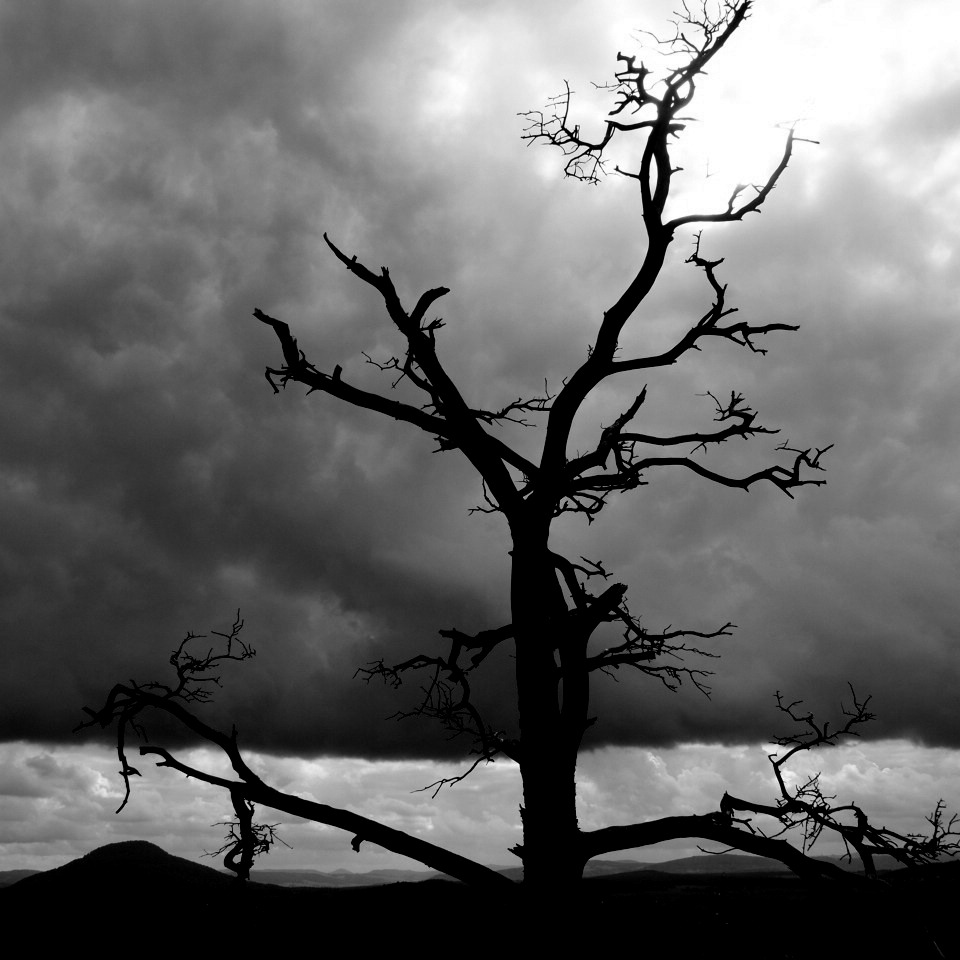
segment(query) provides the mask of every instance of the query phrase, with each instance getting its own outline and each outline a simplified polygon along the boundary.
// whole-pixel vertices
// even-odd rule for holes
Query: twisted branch
[[[243,624],[238,615],[230,633],[212,632],[226,642],[222,653],[210,648],[205,656],[191,654],[185,645],[202,637],[190,633],[170,658],[177,673],[177,684],[170,685],[159,682],[116,684],[100,709],[83,708],[89,719],[77,726],[77,730],[95,725],[105,728],[116,722],[118,729],[118,755],[126,793],[118,813],[127,805],[131,791],[130,778],[141,774],[128,764],[124,750],[124,731],[131,725],[142,736],[141,715],[153,710],[170,716],[199,739],[219,748],[227,758],[237,779],[225,778],[181,761],[163,746],[143,745],[139,751],[141,756],[159,756],[158,766],[174,769],[188,777],[228,790],[238,820],[229,825],[228,844],[218,852],[228,851],[225,864],[244,880],[256,855],[266,852],[277,839],[273,825],[256,824],[253,820],[254,803],[352,832],[352,847],[358,851],[364,839],[468,883],[505,891],[513,890],[514,884],[496,871],[423,840],[344,809],[317,803],[274,789],[262,781],[247,764],[240,752],[236,728],[228,735],[206,723],[185,707],[183,703],[203,703],[210,697],[196,694],[203,689],[197,686],[207,672],[226,660],[244,660],[254,656],[252,649],[238,639]]]
[[[419,654],[404,661],[389,665],[381,659],[357,670],[355,674],[368,682],[376,678],[395,688],[400,688],[407,673],[427,670],[427,681],[421,686],[422,698],[416,707],[392,715],[396,719],[422,717],[438,721],[452,739],[465,735],[471,738],[471,753],[478,755],[465,773],[435,781],[422,789],[434,789],[434,796],[443,785],[460,782],[483,762],[492,762],[500,753],[518,762],[520,751],[519,742],[487,724],[472,698],[471,675],[501,643],[514,637],[512,625],[484,631],[472,636],[454,628],[439,631],[441,636],[451,642],[447,656]]]

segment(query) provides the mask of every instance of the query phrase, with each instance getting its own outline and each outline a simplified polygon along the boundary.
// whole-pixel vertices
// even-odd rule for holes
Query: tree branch
[[[240,751],[235,728],[229,736],[203,722],[182,704],[186,702],[209,699],[195,696],[201,676],[225,660],[243,660],[253,656],[252,649],[240,643],[238,635],[243,623],[238,616],[231,632],[216,634],[226,640],[226,651],[218,654],[211,648],[205,656],[191,654],[186,644],[202,637],[190,633],[170,658],[179,678],[174,686],[157,682],[118,684],[112,688],[102,709],[83,708],[90,719],[78,725],[78,730],[95,724],[105,728],[116,721],[119,729],[118,748],[126,797],[117,812],[121,811],[130,797],[130,776],[141,774],[127,763],[123,750],[123,731],[132,724],[142,734],[137,717],[152,709],[171,716],[203,741],[218,747],[225,754],[238,778],[234,781],[181,762],[163,746],[141,745],[139,754],[160,756],[158,766],[169,767],[189,777],[228,790],[237,816],[238,846],[234,845],[230,859],[239,876],[248,876],[253,855],[268,849],[256,832],[264,827],[253,823],[251,804],[257,804],[353,832],[352,847],[357,850],[365,839],[468,883],[501,889],[514,888],[512,882],[495,871],[408,834],[349,811],[286,794],[267,785],[249,768]]]
[[[817,141],[796,137],[794,127],[788,129],[780,161],[767,179],[763,184],[738,184],[731,194],[725,211],[708,214],[696,213],[678,217],[668,222],[665,227],[673,232],[683,226],[696,223],[718,223],[740,221],[748,213],[757,212],[774,188],[787,167],[792,156],[794,143],[799,141],[816,144]],[[753,196],[748,200],[737,205],[741,195],[748,190],[753,190]]]
[[[781,755],[769,755],[780,794],[772,804],[739,799],[725,792],[717,812],[699,816],[672,817],[628,826],[606,828],[581,835],[585,857],[642,846],[673,839],[697,837],[721,843],[730,848],[780,861],[801,877],[816,879],[826,878],[846,882],[877,879],[875,856],[888,855],[905,864],[933,863],[945,854],[951,856],[960,852],[960,821],[956,815],[947,819],[943,799],[926,819],[931,830],[924,834],[903,834],[871,824],[865,812],[854,803],[838,804],[821,790],[819,773],[790,791],[783,771],[786,764],[800,752],[833,746],[859,734],[858,728],[876,718],[867,708],[870,698],[860,701],[851,686],[852,707],[840,707],[846,720],[831,730],[829,722],[819,724],[811,713],[799,714],[800,701],[785,703],[779,691],[776,696],[778,710],[800,725],[800,729],[774,740],[785,749]],[[852,849],[860,857],[862,874],[851,873],[830,862],[813,858],[809,852],[825,831],[833,833],[845,844],[848,860]],[[734,816],[745,813],[770,818],[779,826],[771,836],[750,819]],[[803,833],[800,849],[780,837],[795,828]]]
[[[616,617],[624,623],[623,643],[607,648],[586,660],[586,670],[600,671],[615,679],[615,672],[623,665],[657,679],[670,690],[675,693],[684,679],[690,680],[699,691],[709,697],[711,691],[704,680],[714,672],[660,661],[671,658],[681,663],[687,655],[715,659],[720,655],[683,642],[688,639],[711,640],[731,635],[735,625],[729,622],[715,630],[706,632],[687,629],[674,630],[669,627],[660,634],[649,633],[623,604],[616,610]]]
[[[427,682],[421,687],[422,699],[413,709],[396,713],[395,718],[423,717],[439,721],[452,740],[465,734],[472,738],[471,752],[479,756],[466,773],[434,782],[423,789],[439,788],[462,780],[482,762],[491,762],[501,753],[517,762],[520,755],[520,743],[487,724],[472,698],[471,675],[498,645],[515,636],[512,624],[470,636],[456,629],[441,630],[439,634],[450,641],[449,653],[445,657],[421,654],[389,666],[382,659],[356,671],[367,683],[376,677],[395,688],[402,686],[404,675],[413,671],[429,670]],[[475,650],[466,663],[461,662],[461,656]]]
[[[342,378],[342,369],[338,364],[332,374],[322,373],[308,361],[286,323],[255,309],[254,316],[273,328],[281,344],[285,365],[279,370],[267,367],[266,378],[275,392],[279,392],[276,377],[282,387],[291,380],[305,384],[310,392],[321,391],[357,406],[411,423],[438,439],[438,451],[461,449],[488,485],[500,508],[511,509],[519,503],[520,497],[506,465],[516,468],[526,477],[535,477],[538,468],[503,441],[486,433],[480,422],[494,423],[512,419],[515,412],[548,410],[550,397],[514,401],[499,412],[470,408],[440,362],[436,352],[436,331],[444,325],[441,319],[423,322],[427,309],[450,290],[444,287],[433,288],[422,294],[411,314],[405,312],[386,266],[377,275],[354,256],[348,257],[324,234],[328,247],[350,272],[379,292],[389,316],[408,344],[404,362],[395,357],[381,365],[367,356],[368,361],[383,369],[400,371],[400,379],[407,378],[430,397],[426,410],[348,385]]]
[[[692,444],[694,453],[699,449],[706,451],[708,445],[717,445],[738,436],[745,439],[758,434],[777,434],[780,430],[766,428],[756,423],[756,412],[746,405],[742,394],[731,391],[730,399],[725,405],[709,390],[704,395],[715,401],[715,422],[735,421],[728,426],[718,431],[697,431],[669,436],[659,436],[634,432],[624,433],[623,428],[637,413],[646,396],[646,385],[630,408],[609,426],[602,429],[601,437],[596,449],[569,462],[565,471],[572,483],[580,479],[590,480],[593,475],[587,474],[587,470],[605,467],[611,453],[614,457],[618,475],[635,480],[636,445],[669,446]]]
[[[574,419],[589,392],[612,373],[670,365],[705,337],[723,337],[762,354],[754,338],[775,330],[796,329],[790,324],[720,324],[731,311],[723,306],[724,291],[712,273],[720,261],[710,262],[699,256],[699,236],[691,262],[704,269],[718,299],[710,311],[669,350],[656,356],[615,360],[622,329],[652,288],[662,269],[665,255],[677,229],[689,223],[734,221],[760,208],[787,167],[796,138],[792,129],[788,132],[781,161],[747,201],[740,199],[746,187],[736,188],[725,210],[714,214],[696,214],[663,221],[663,214],[674,170],[670,161],[670,140],[684,128],[682,112],[694,97],[697,78],[750,14],[750,0],[723,2],[716,12],[696,14],[686,4],[677,18],[675,36],[657,42],[684,59],[657,84],[650,84],[650,71],[634,57],[617,54],[621,66],[608,88],[618,97],[600,138],[591,141],[570,119],[571,93],[568,84],[563,95],[552,100],[546,110],[526,113],[530,123],[524,136],[528,143],[543,142],[559,148],[568,158],[565,173],[595,183],[603,171],[604,154],[618,133],[643,131],[645,138],[638,172],[625,174],[639,182],[647,248],[638,272],[617,301],[606,311],[587,360],[568,380],[553,404],[540,465],[542,474],[556,476],[566,466],[566,447]],[[552,510],[583,512],[590,518],[602,508],[605,494],[595,489],[591,498],[583,488],[558,508],[563,495],[554,500]],[[549,501],[558,494],[556,489],[535,490],[535,497]],[[603,440],[591,459],[603,460]]]
[[[231,790],[231,799],[237,820],[215,824],[228,828],[224,844],[216,851],[206,852],[207,856],[215,857],[225,853],[223,861],[225,867],[235,873],[239,880],[248,880],[256,857],[268,853],[276,843],[289,847],[276,832],[277,824],[260,824],[253,821],[255,809],[254,805],[245,800],[239,792]]]
[[[690,350],[699,349],[699,340],[709,337],[722,338],[762,355],[766,353],[766,349],[757,346],[752,338],[776,331],[796,331],[800,326],[778,322],[756,325],[741,321],[733,324],[721,325],[720,321],[738,311],[737,307],[726,307],[726,285],[720,283],[716,275],[716,268],[724,262],[722,258],[709,261],[700,255],[702,233],[698,232],[694,238],[694,251],[685,261],[702,269],[714,294],[714,301],[706,312],[670,349],[659,355],[623,360],[613,360],[610,365],[611,374],[671,365]]]
[[[645,471],[655,467],[670,466],[680,466],[723,486],[748,490],[753,484],[763,481],[770,481],[792,499],[792,491],[798,487],[810,485],[824,485],[826,480],[809,478],[803,472],[804,468],[823,471],[820,459],[833,445],[820,449],[799,450],[786,445],[789,441],[776,449],[796,454],[791,466],[773,465],[741,478],[730,477],[711,470],[688,457],[648,457],[634,460],[632,452],[623,458],[624,466],[617,473],[591,474],[578,478],[569,484],[571,500],[590,491],[602,499],[615,490],[628,490],[646,482],[642,477]]]
[[[449,424],[441,417],[429,414],[418,408],[349,385],[342,378],[342,368],[337,366],[332,374],[323,373],[307,360],[285,322],[269,316],[257,307],[253,312],[254,317],[273,328],[281,345],[286,365],[278,369],[266,368],[266,377],[276,394],[279,390],[273,378],[277,377],[283,388],[290,381],[302,383],[310,388],[308,392],[321,391],[356,406],[374,411],[397,420],[407,421],[432,435],[444,438],[450,443],[454,440]]]
[[[944,852],[954,854],[957,850],[956,816],[945,822],[943,800],[939,801],[934,811],[927,819],[933,829],[930,834],[903,835],[885,828],[873,826],[864,811],[855,803],[835,804],[835,797],[823,794],[819,772],[790,791],[782,771],[792,758],[802,752],[836,745],[859,734],[859,728],[876,718],[868,709],[870,697],[861,701],[850,685],[852,703],[849,708],[841,704],[841,712],[845,720],[831,730],[830,722],[819,723],[811,713],[798,713],[801,701],[786,703],[778,690],[776,697],[778,710],[800,725],[799,729],[774,739],[785,751],[769,756],[780,794],[774,806],[760,804],[725,795],[721,810],[763,814],[778,819],[784,831],[799,828],[803,835],[802,849],[806,853],[826,831],[835,833],[843,841],[849,859],[852,850],[859,856],[866,876],[876,876],[874,857],[881,854],[890,855],[904,864],[933,862]]]
[[[637,824],[607,827],[581,834],[581,843],[584,859],[588,860],[600,854],[643,847],[671,840],[697,838],[718,842],[728,847],[781,862],[800,877],[814,880],[829,879],[848,884],[856,883],[859,878],[832,863],[811,858],[785,841],[749,833],[734,826],[728,817],[718,813],[712,814],[669,817]]]

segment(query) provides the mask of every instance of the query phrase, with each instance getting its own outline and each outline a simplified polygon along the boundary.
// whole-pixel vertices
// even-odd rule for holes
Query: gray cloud
[[[439,628],[484,629],[506,619],[506,537],[494,518],[467,516],[482,494],[468,469],[450,455],[432,456],[430,439],[293,389],[274,397],[261,372],[279,359],[273,335],[249,316],[254,305],[290,321],[310,359],[368,385],[386,383],[361,355],[388,358],[397,348],[375,296],[336,265],[322,241],[322,230],[375,266],[386,262],[408,302],[428,286],[450,285],[441,349],[467,395],[489,405],[557,385],[583,357],[593,321],[616,295],[636,260],[636,195],[626,180],[584,190],[556,178],[557,159],[521,149],[516,111],[537,104],[571,68],[606,70],[610,53],[601,36],[578,48],[589,12],[577,5],[546,47],[536,9],[452,4],[441,22],[422,4],[269,4],[131,4],[120,16],[97,3],[0,5],[0,195],[7,227],[1,239],[0,635],[4,646],[0,728],[4,737],[59,742],[115,679],[156,677],[186,629],[224,628],[240,607],[259,660],[230,672],[211,717],[236,721],[247,744],[281,754],[450,755],[459,750],[418,722],[383,723],[416,696],[354,681],[355,667],[376,657],[400,658],[430,645]],[[776,728],[771,696],[777,688],[825,709],[845,694],[847,679],[875,695],[879,734],[957,745],[949,706],[957,678],[955,577],[960,529],[957,470],[956,197],[941,158],[956,150],[955,85],[942,84],[867,127],[819,129],[822,146],[801,151],[761,218],[704,236],[745,316],[802,323],[801,333],[776,335],[766,359],[719,347],[650,383],[650,428],[666,430],[712,414],[698,394],[741,389],[785,439],[834,448],[826,487],[787,501],[774,490],[718,491],[693,477],[659,474],[588,529],[574,521],[559,528],[557,546],[601,559],[628,583],[650,626],[740,624],[716,663],[715,701],[632,682],[597,684],[594,745],[760,740]],[[703,312],[709,291],[684,260],[690,238],[681,237],[655,298],[623,349],[648,349]],[[480,690],[494,718],[512,719],[506,654]],[[765,440],[711,454],[711,462],[744,473],[774,454]],[[641,382],[603,393],[584,413],[584,430],[621,412]]]

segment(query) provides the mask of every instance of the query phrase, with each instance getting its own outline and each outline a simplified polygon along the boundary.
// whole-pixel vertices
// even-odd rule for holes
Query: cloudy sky
[[[250,317],[255,305],[290,322],[312,362],[373,388],[390,389],[362,353],[386,360],[399,348],[375,295],[333,261],[321,233],[375,268],[386,263],[408,305],[427,287],[448,286],[440,346],[449,368],[476,406],[496,406],[558,383],[582,361],[597,320],[630,278],[641,254],[636,183],[614,177],[597,188],[562,180],[559,154],[523,145],[519,116],[571,81],[587,127],[605,108],[589,84],[609,78],[617,50],[640,50],[640,30],[665,28],[670,0],[549,2],[390,0],[33,1],[0,1],[0,397],[0,868],[55,866],[108,841],[144,837],[186,857],[216,847],[224,799],[146,763],[130,807],[114,818],[119,792],[108,741],[71,731],[116,680],[162,678],[169,653],[185,633],[227,628],[239,607],[258,658],[228,671],[210,720],[239,726],[241,740],[276,785],[378,817],[489,862],[509,862],[520,794],[515,768],[500,762],[437,797],[410,791],[462,766],[459,751],[426,723],[384,720],[416,697],[353,680],[357,665],[431,648],[441,627],[471,631],[506,623],[507,541],[498,518],[467,513],[482,494],[468,467],[417,432],[293,387],[275,397],[262,372],[281,361],[273,332]],[[733,182],[761,177],[778,155],[778,122],[799,120],[804,143],[760,217],[704,232],[703,253],[726,259],[720,276],[745,320],[801,323],[799,333],[772,335],[764,359],[721,343],[649,382],[649,432],[706,427],[713,408],[700,394],[738,389],[784,440],[834,448],[825,459],[828,483],[789,500],[771,486],[746,494],[666,471],[608,508],[590,528],[574,519],[557,527],[556,547],[605,562],[650,627],[739,625],[720,648],[711,700],[626,678],[595,685],[598,722],[581,765],[581,821],[588,827],[715,808],[723,791],[770,798],[766,743],[778,731],[774,691],[835,713],[851,681],[879,716],[868,739],[821,758],[828,784],[890,825],[912,829],[940,797],[960,799],[960,600],[960,328],[958,317],[960,78],[948,0],[874,0],[867,23],[857,0],[758,0],[754,15],[703,81],[694,126],[678,152],[677,214],[722,204]],[[710,305],[704,278],[684,263],[692,236],[680,234],[652,302],[632,326],[625,348],[655,352]],[[274,864],[362,869],[405,863],[367,850],[358,858],[338,831],[287,822]],[[716,464],[744,474],[776,458],[773,437],[714,453]],[[604,391],[584,411],[583,434],[618,414],[643,380]],[[506,658],[483,693],[489,714],[511,722]]]

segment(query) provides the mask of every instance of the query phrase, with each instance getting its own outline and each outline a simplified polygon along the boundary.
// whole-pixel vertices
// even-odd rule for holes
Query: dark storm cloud
[[[915,180],[908,196],[889,188],[891,169],[872,162],[892,140],[891,126],[861,138],[859,156],[827,155],[831,177],[811,200],[781,195],[751,236],[724,237],[731,296],[749,315],[802,322],[801,331],[769,344],[772,376],[756,380],[745,368],[732,374],[769,423],[796,443],[837,446],[825,459],[827,488],[800,492],[795,503],[785,502],[771,489],[749,495],[706,489],[693,478],[655,482],[639,494],[635,518],[645,556],[633,566],[641,607],[653,613],[652,629],[669,622],[700,628],[730,620],[741,626],[736,637],[717,644],[723,659],[700,665],[715,670],[713,703],[646,692],[634,699],[626,688],[599,693],[619,703],[595,735],[631,744],[641,728],[655,742],[710,738],[742,743],[782,730],[774,708],[774,690],[804,701],[822,717],[839,716],[839,702],[850,702],[847,682],[873,697],[877,735],[908,736],[932,745],[956,745],[956,720],[951,691],[960,680],[955,583],[960,567],[957,490],[960,333],[956,326],[957,280],[933,252],[934,242],[942,243],[942,183]],[[920,144],[899,150],[899,163],[926,173]],[[741,474],[753,461],[743,449],[735,451]],[[626,542],[617,545],[627,564],[633,548]],[[757,247],[772,252],[754,266]]]
[[[327,417],[292,394],[275,399],[260,374],[277,347],[249,315],[253,303],[304,302],[311,270],[304,244],[317,246],[317,220],[336,203],[336,178],[352,176],[337,151],[335,106],[354,69],[354,54],[335,48],[337,23],[311,26],[326,46],[308,57],[294,11],[279,16],[260,5],[133,5],[119,18],[97,4],[4,9],[5,64],[20,80],[7,89],[4,194],[8,220],[3,321],[4,459],[4,537],[5,735],[62,739],[76,720],[78,706],[101,696],[114,678],[156,676],[183,631],[225,626],[238,606],[265,643],[256,676],[232,675],[223,709],[257,716],[264,696],[294,742],[359,753],[372,738],[344,723],[356,689],[340,690],[357,666],[399,634],[437,630],[432,617],[477,619],[485,602],[476,589],[445,575],[405,561],[397,542],[417,549],[423,514],[445,515],[430,491],[437,485],[427,439],[412,448],[361,414]],[[324,137],[303,131],[305,97],[315,84],[325,99]],[[347,330],[348,357],[376,345],[368,333]],[[372,57],[390,18],[379,17],[363,34]],[[390,711],[375,690],[367,697],[378,720]],[[259,743],[283,746],[265,723]],[[306,708],[295,691],[301,679],[310,680]]]
[[[467,515],[481,493],[471,472],[451,455],[431,456],[432,440],[292,388],[274,397],[261,374],[280,359],[272,332],[249,317],[254,305],[292,322],[303,349],[322,370],[341,362],[351,382],[385,387],[361,352],[386,360],[397,349],[375,295],[333,264],[322,230],[375,267],[387,263],[406,302],[442,282],[453,291],[437,308],[448,321],[440,346],[468,396],[492,406],[558,383],[585,354],[591,319],[607,306],[635,262],[636,199],[627,182],[581,191],[546,174],[545,157],[519,150],[517,110],[539,103],[582,51],[577,16],[561,23],[549,56],[536,42],[536,18],[503,5],[450,4],[441,23],[420,3],[276,4],[248,3],[10,4],[0,5],[0,197],[4,210],[0,295],[2,454],[0,473],[0,625],[4,646],[2,735],[59,741],[115,679],[156,677],[185,630],[224,629],[240,607],[259,659],[229,672],[213,716],[236,720],[247,743],[281,753],[418,754],[454,751],[421,723],[383,724],[383,718],[415,700],[416,686],[396,692],[351,679],[359,663],[428,648],[439,628],[482,629],[506,621],[506,540],[495,519]],[[748,316],[804,323],[761,359],[719,349],[651,385],[649,408],[670,428],[689,412],[709,423],[710,410],[696,394],[740,387],[787,439],[837,447],[828,460],[829,486],[789,502],[773,491],[714,491],[693,477],[658,476],[589,529],[564,524],[557,544],[604,560],[627,583],[651,627],[738,622],[741,636],[723,644],[714,704],[632,683],[598,684],[596,744],[756,739],[771,733],[772,690],[833,703],[850,680],[875,694],[885,733],[956,743],[946,705],[957,674],[951,585],[960,533],[956,486],[956,284],[948,270],[957,237],[943,228],[943,176],[928,148],[941,136],[933,105],[922,99],[875,130],[799,156],[761,219],[705,237]],[[707,288],[683,261],[690,239],[683,236],[635,346],[661,338],[705,309]],[[511,719],[505,654],[482,690],[494,718]],[[641,383],[606,393],[584,413],[584,429],[619,414]],[[711,455],[738,472],[773,455],[764,443]]]

